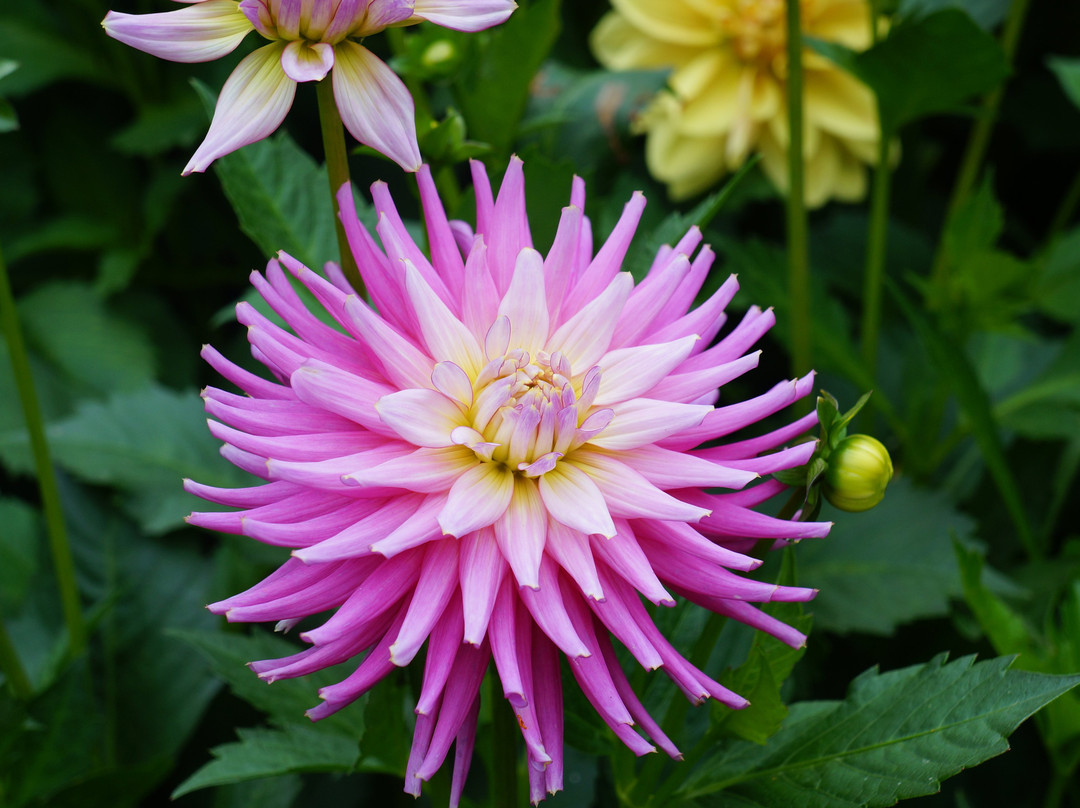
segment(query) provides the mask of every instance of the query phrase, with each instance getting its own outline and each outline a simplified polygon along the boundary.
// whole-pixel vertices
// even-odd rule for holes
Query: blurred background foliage
[[[1005,749],[1003,735],[1074,681],[1033,677],[1080,672],[1080,219],[1080,6],[1045,0],[900,0],[889,36],[868,55],[830,54],[876,89],[887,128],[902,141],[888,207],[885,304],[875,367],[861,357],[859,323],[870,206],[829,204],[810,216],[814,359],[819,385],[847,403],[875,390],[857,423],[892,450],[897,476],[881,507],[862,515],[824,511],[837,524],[830,538],[797,547],[798,580],[822,591],[803,616],[792,604],[779,616],[814,628],[804,658],[688,608],[660,616],[677,646],[703,652],[713,671],[761,706],[752,721],[713,709],[676,708],[670,683],[638,674],[634,682],[676,742],[695,751],[687,764],[634,763],[568,687],[568,788],[549,805],[881,805],[937,790],[937,781]],[[303,86],[282,133],[220,160],[210,173],[182,179],[179,172],[208,125],[207,105],[245,50],[205,66],[166,63],[109,40],[99,27],[107,0],[4,4],[0,16],[0,235],[56,467],[88,636],[85,647],[65,629],[26,430],[7,351],[0,352],[0,618],[26,676],[0,689],[0,805],[163,805],[175,791],[180,806],[413,804],[400,792],[417,670],[403,670],[360,704],[313,728],[303,716],[319,684],[304,680],[263,686],[242,663],[287,652],[294,640],[224,625],[200,607],[260,580],[281,555],[240,538],[189,529],[182,519],[196,503],[179,489],[182,476],[217,485],[243,484],[206,430],[197,390],[218,381],[197,355],[207,341],[236,361],[247,355],[244,330],[231,320],[231,305],[247,295],[246,275],[282,248],[314,267],[336,255],[313,95]],[[610,229],[633,189],[650,199],[627,269],[643,272],[651,252],[718,207],[703,229],[720,257],[711,288],[735,271],[742,288],[735,307],[774,306],[778,314],[759,372],[724,389],[729,401],[759,392],[787,372],[791,350],[782,202],[755,168],[725,195],[673,206],[649,175],[629,122],[666,80],[663,72],[606,73],[591,58],[586,38],[608,3],[530,0],[501,28],[471,37],[420,25],[371,44],[406,78],[417,99],[419,139],[452,216],[470,219],[467,159],[481,158],[497,176],[514,152],[525,159],[531,225],[538,248],[549,245],[575,172],[589,183],[588,212],[600,236]],[[972,693],[1004,676],[1001,661],[970,663],[973,655],[1019,655],[1007,681],[1025,697],[977,732],[980,752],[936,771],[897,767],[899,784],[870,796],[832,770],[815,769],[831,795],[794,803],[750,782],[715,791],[727,771],[768,771],[766,756],[838,721],[878,729],[892,720],[857,706],[900,687],[948,708],[946,678],[960,675]],[[1080,805],[1080,696],[1067,692],[1016,733],[1012,752],[951,781],[924,805]],[[358,148],[350,160],[360,200],[369,182],[384,178],[415,221],[415,186],[387,161]],[[485,805],[491,714],[485,705],[468,802]],[[980,123],[988,128],[988,149],[966,193],[956,194],[958,168]],[[427,789],[423,802],[446,804],[446,772]],[[1002,28],[1020,13],[1015,52],[1001,46]],[[129,0],[120,11],[161,11],[159,0]],[[763,574],[795,575],[791,560]]]

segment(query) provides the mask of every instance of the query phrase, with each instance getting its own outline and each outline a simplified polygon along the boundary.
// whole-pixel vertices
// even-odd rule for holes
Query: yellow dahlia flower
[[[646,158],[652,176],[667,184],[672,198],[685,198],[709,188],[726,173],[740,166],[752,151],[761,152],[764,171],[781,191],[787,191],[788,118],[787,111],[786,0],[612,0],[615,9],[603,18],[591,35],[591,47],[601,63],[614,70],[671,67],[670,92],[659,93],[638,124],[647,135]],[[860,199],[866,191],[866,164],[875,160],[879,132],[874,97],[866,86],[812,50],[804,49],[805,191],[807,205],[818,206],[832,198],[850,201]],[[871,44],[870,7],[866,0],[800,0],[804,34],[862,51]]]

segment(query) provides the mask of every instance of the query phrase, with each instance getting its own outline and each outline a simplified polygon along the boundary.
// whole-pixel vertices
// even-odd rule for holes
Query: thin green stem
[[[807,214],[804,195],[802,34],[799,2],[787,2],[787,27],[789,148],[788,157],[789,188],[787,198],[787,248],[789,264],[789,292],[791,303],[792,367],[795,376],[802,376],[812,368],[811,321]]]
[[[521,736],[515,715],[503,695],[500,681],[493,668],[489,678],[489,690],[492,701],[493,727],[493,746],[491,780],[491,795],[493,808],[515,808],[517,801],[518,780],[517,773],[517,739]]]
[[[1057,210],[1047,234],[1046,243],[1051,244],[1069,224],[1075,214],[1080,201],[1080,173],[1078,173],[1069,187]]]
[[[76,581],[74,564],[63,515],[57,479],[52,465],[40,408],[5,263],[0,253],[0,318],[10,355],[17,388],[33,453],[56,579],[60,595],[65,622],[69,636],[71,658],[81,654],[85,646],[86,631]]]
[[[337,199],[337,193],[350,179],[343,125],[336,104],[331,80],[327,78],[316,83],[319,116],[330,190],[335,218],[336,231],[342,271],[358,294],[363,298],[365,291],[363,281],[348,243]]]
[[[997,116],[1004,90],[1003,83],[983,98],[982,108],[971,132],[947,209],[944,221],[943,232],[947,230],[958,211],[967,200],[979,175]],[[1011,65],[1023,25],[1029,0],[1013,0],[1002,34],[1001,43],[1007,63]],[[945,283],[948,270],[948,260],[943,239],[939,243],[931,271],[929,292],[931,304],[936,297],[936,292]]]
[[[891,171],[889,164],[889,140],[883,131],[879,145],[878,159],[874,173],[864,279],[861,326],[861,358],[869,377],[876,382],[876,369],[882,306],[883,284],[886,254]]]
[[[33,687],[18,656],[17,650],[11,640],[4,623],[0,620],[0,666],[15,697],[20,700],[27,700],[33,696]]]

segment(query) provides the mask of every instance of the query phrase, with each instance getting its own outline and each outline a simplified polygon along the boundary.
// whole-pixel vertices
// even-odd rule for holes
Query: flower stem
[[[889,165],[889,141],[885,132],[881,131],[877,162],[874,173],[863,292],[861,330],[861,359],[870,379],[876,382],[876,369],[882,302],[882,291],[886,254],[891,171]]]
[[[812,362],[807,215],[804,194],[802,37],[799,1],[793,0],[787,3],[788,106],[789,130],[789,144],[788,159],[789,185],[787,200],[787,246],[789,266],[789,293],[791,302],[792,370],[796,377],[800,377],[811,370]]]
[[[0,319],[10,355],[17,388],[32,449],[55,573],[70,643],[69,650],[71,658],[77,656],[84,650],[86,633],[75,576],[74,563],[64,521],[57,481],[51,461],[40,408],[5,263],[0,253]]]
[[[982,108],[971,132],[944,220],[943,232],[947,230],[958,211],[967,200],[973,186],[979,175],[1004,91],[1004,82],[984,97]],[[1001,44],[1007,63],[1011,65],[1030,0],[1012,0],[1001,39]],[[948,268],[947,256],[941,239],[933,262],[928,290],[931,303],[945,281]]]
[[[517,804],[517,740],[520,734],[514,714],[504,698],[499,678],[492,668],[492,675],[489,675],[489,689],[492,702],[493,726],[493,747],[491,781],[491,796],[493,808],[514,808]]]
[[[348,183],[350,178],[343,126],[334,97],[332,82],[328,77],[316,83],[316,89],[324,152],[335,219],[336,231],[342,272],[361,298],[365,292],[364,284],[349,246],[337,200],[337,193],[342,186]]]
[[[5,626],[0,620],[0,666],[15,697],[20,700],[27,700],[33,696],[33,688]]]

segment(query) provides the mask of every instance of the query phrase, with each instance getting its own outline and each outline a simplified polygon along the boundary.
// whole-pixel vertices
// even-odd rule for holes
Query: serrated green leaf
[[[338,681],[350,671],[341,671],[336,677],[332,669],[301,678],[278,681],[268,685],[245,666],[251,661],[285,657],[299,652],[305,647],[290,642],[280,637],[263,632],[242,635],[234,633],[179,631],[175,635],[194,647],[209,660],[215,672],[224,679],[234,693],[268,715],[273,724],[282,727],[311,724],[304,712],[318,703],[317,691],[321,686]],[[319,721],[319,727],[349,738],[360,738],[364,732],[363,701]]]
[[[965,101],[995,88],[1008,75],[1008,66],[1001,47],[991,35],[979,28],[968,14],[956,8],[946,8],[926,16],[910,18],[894,26],[887,37],[874,47],[859,54],[833,43],[810,41],[811,47],[851,72],[873,89],[879,101],[883,130],[891,136],[906,124],[933,114],[956,112]]]
[[[48,426],[47,433],[54,461],[87,483],[113,485],[128,494],[128,508],[147,532],[159,533],[182,524],[185,516],[202,501],[182,491],[181,479],[188,476],[209,484],[226,486],[244,481],[244,476],[220,457],[216,440],[208,432],[200,400],[193,392],[178,393],[155,385],[131,392],[115,394],[104,402],[84,401],[73,415]],[[32,467],[27,435],[20,431],[0,434],[0,452],[12,466],[27,471]]]
[[[271,137],[244,147],[215,161],[213,167],[245,233],[268,258],[283,250],[312,269],[320,269],[326,261],[337,260],[338,255],[333,205],[327,191],[329,187],[325,167],[319,166],[283,130]],[[209,113],[214,107],[214,94],[200,82],[192,82]]]
[[[466,120],[470,137],[491,144],[499,154],[508,155],[526,106],[530,84],[537,70],[550,51],[560,28],[560,0],[538,0],[516,10],[504,24],[484,33],[479,53],[465,61],[455,94],[457,105]]]
[[[826,542],[802,542],[799,547],[800,569],[803,584],[821,590],[808,607],[818,628],[841,633],[856,631],[886,635],[908,621],[948,614],[949,599],[960,594],[961,586],[951,545],[951,536],[969,537],[974,525],[973,519],[957,511],[942,493],[918,488],[905,478],[899,478],[891,484],[882,503],[868,512],[838,518]],[[826,519],[836,513],[831,507]]]
[[[312,728],[292,726],[282,730],[254,728],[237,730],[240,741],[215,747],[211,751],[215,759],[201,768],[177,787],[172,794],[173,799],[202,788],[300,772],[350,772],[354,770],[359,757],[358,742]]]
[[[1006,737],[1026,718],[1080,682],[1080,676],[1051,676],[1009,669],[1010,657],[973,664],[974,656],[947,663],[944,654],[927,663],[884,674],[871,669],[854,680],[844,701],[793,704],[788,721],[765,747],[745,742],[724,743],[694,774],[676,795],[704,806],[742,806],[758,808],[826,808],[892,805],[898,800],[937,792],[942,780],[1007,750]]]
[[[154,377],[156,363],[153,349],[142,330],[131,322],[111,312],[98,295],[87,284],[69,282],[43,285],[20,300],[20,311],[28,348],[51,363],[68,378],[99,396],[134,390],[148,386]]]

